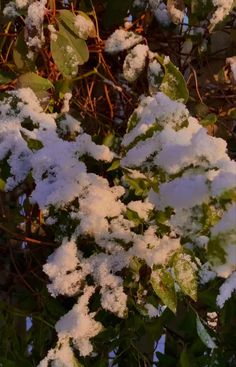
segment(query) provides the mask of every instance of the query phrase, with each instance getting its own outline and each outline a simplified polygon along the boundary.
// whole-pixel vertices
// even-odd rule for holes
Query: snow
[[[169,238],[168,236],[164,236],[161,240],[156,236],[154,227],[149,227],[149,229],[145,232],[143,236],[138,236],[135,241],[134,245],[129,251],[129,253],[141,259],[144,259],[148,266],[152,267],[155,265],[162,265],[167,263],[173,253],[180,248],[180,243],[179,239],[173,238]]]
[[[151,97],[150,96],[142,98],[138,107],[134,112],[137,116],[137,123],[135,127],[129,132],[125,134],[122,142],[124,146],[128,146],[130,144],[139,136],[146,133],[150,128],[156,125],[162,127],[162,128],[168,124],[170,127],[175,125],[179,123],[187,118],[189,114],[184,104],[177,101],[171,101],[164,93],[158,92],[157,94]]]
[[[162,26],[167,27],[170,25],[171,21],[171,19],[166,5],[163,1],[157,0],[149,0],[149,3],[152,10],[156,19]]]
[[[127,208],[132,210],[136,212],[137,212],[138,216],[142,219],[147,220],[150,212],[153,210],[153,205],[149,202],[143,202],[139,200],[135,201],[130,201],[127,206]]]
[[[122,29],[118,29],[106,40],[105,45],[105,50],[106,52],[111,54],[115,54],[128,49],[136,45],[142,41],[143,40],[142,36],[139,35],[134,33],[135,32],[127,31]]]
[[[150,201],[154,204],[159,208],[164,208],[169,206],[177,209],[190,208],[200,203],[208,201],[209,195],[208,186],[207,188],[205,176],[201,175],[194,175],[185,177],[177,178],[167,183],[160,184],[158,195],[151,191],[150,194]]]
[[[55,250],[53,254],[49,256],[47,262],[43,267],[44,272],[51,278],[54,278],[59,275],[64,275],[68,272],[75,270],[78,264],[77,253],[77,247],[75,242],[71,241],[67,242],[66,239],[65,239],[60,247]]]
[[[213,4],[216,8],[214,13],[213,14],[211,20],[210,18],[211,26],[213,27],[224,19],[230,12],[234,4],[234,0],[212,0]]]
[[[74,354],[72,349],[70,346],[69,339],[67,338],[63,338],[65,339],[60,339],[60,340],[57,344],[57,348],[49,350],[47,357],[46,357],[39,363],[38,367],[48,367],[48,363],[51,362],[52,367],[65,366],[73,366],[74,364]]]
[[[55,328],[58,334],[59,340],[66,338],[72,338],[73,343],[76,348],[79,349],[81,356],[85,356],[89,355],[92,351],[92,345],[89,339],[93,337],[99,333],[102,329],[102,325],[98,322],[94,320],[95,313],[89,313],[88,304],[90,298],[95,291],[94,287],[90,286],[90,287],[85,288],[84,293],[79,299],[77,303],[73,307],[66,315],[62,316],[60,320],[57,323]]]
[[[134,82],[136,80],[143,70],[145,66],[147,54],[148,54],[148,46],[140,44],[134,47],[127,55],[124,61],[123,68],[123,73],[126,80],[130,82]]]
[[[156,59],[153,59],[153,57],[151,53],[149,51],[149,58],[150,60],[148,66],[148,75],[149,91],[152,95],[153,94],[157,91],[161,83],[162,78],[164,75],[161,65]]]
[[[14,18],[20,15],[21,14],[17,11],[17,7],[15,2],[11,1],[7,4],[6,5],[3,10],[3,15],[10,18]]]
[[[209,282],[210,281],[215,279],[217,275],[212,269],[211,271],[211,264],[209,262],[205,262],[207,263],[202,264],[198,274],[200,282],[200,284],[204,284],[203,285]]]
[[[56,239],[61,245],[51,254],[43,268],[50,281],[48,289],[52,296],[74,296],[76,303],[73,308],[59,320],[56,326],[59,341],[39,366],[56,365],[62,363],[72,363],[73,349],[77,349],[82,357],[92,354],[93,347],[91,339],[102,330],[103,325],[95,320],[96,312],[90,312],[89,301],[93,294],[100,295],[102,309],[121,318],[126,317],[129,303],[123,275],[134,259],[143,262],[152,270],[156,267],[167,267],[171,258],[184,246],[207,254],[199,274],[200,283],[205,284],[218,276],[226,278],[236,271],[236,203],[221,204],[221,195],[235,188],[236,163],[228,159],[225,141],[208,135],[203,127],[191,116],[183,103],[171,100],[161,92],[148,97],[143,96],[133,115],[136,122],[125,135],[122,142],[124,153],[120,163],[126,176],[143,180],[151,186],[146,198],[131,198],[125,188],[125,175],[115,186],[105,178],[87,170],[87,155],[101,162],[111,162],[115,155],[105,146],[95,144],[89,135],[84,132],[79,122],[67,113],[70,93],[65,98],[64,114],[46,114],[41,107],[37,98],[30,89],[21,89],[9,93],[1,107],[0,140],[0,160],[7,159],[11,172],[6,182],[6,190],[12,190],[24,181],[29,173],[35,184],[30,199],[40,207],[45,224],[57,226],[59,234]],[[197,267],[189,255],[183,254],[182,260],[191,265],[191,269],[181,268],[178,277],[182,282],[189,276],[195,277]],[[217,240],[225,253],[225,262],[215,256],[211,258],[206,251],[211,240]],[[155,211],[164,211],[169,207],[173,208],[171,214],[164,221],[168,229],[160,236],[160,227],[156,224]],[[138,232],[134,222],[126,217],[127,209],[135,211],[145,223],[142,230]],[[150,317],[156,317],[157,311],[146,299],[144,293],[141,298]],[[232,292],[225,286],[221,291],[218,306],[222,305],[224,301]],[[84,254],[83,246],[95,246],[90,256]],[[209,211],[209,223],[203,223],[205,206]],[[30,148],[29,140],[40,142],[39,148]],[[88,286],[86,279],[89,274],[93,286]],[[65,214],[65,223],[61,222],[61,212]],[[134,282],[139,282],[139,274],[134,275]]]
[[[75,27],[77,28],[79,37],[86,40],[89,37],[94,37],[96,34],[95,28],[93,23],[91,19],[84,15],[80,14],[75,17]]]
[[[170,2],[169,6],[167,7],[171,18],[172,22],[176,24],[180,24],[183,21],[184,17],[184,11],[177,8],[175,2]]]
[[[218,307],[223,308],[224,305],[227,300],[231,298],[232,294],[232,293],[236,291],[236,272],[233,272],[226,280],[221,286],[219,290],[219,294],[217,297],[216,302],[218,306]]]
[[[148,315],[150,318],[154,318],[158,316],[159,316],[159,312],[157,308],[155,308],[152,304],[148,303],[145,306],[146,309],[148,313]]]
[[[226,59],[226,64],[230,65],[230,66],[232,73],[234,82],[236,82],[236,56],[231,57]]]
[[[56,41],[57,39],[57,32],[55,28],[51,23],[50,25],[49,23],[48,28],[50,32],[50,37],[52,41]]]
[[[211,232],[213,236],[215,236],[223,232],[234,231],[235,231],[235,237],[236,235],[236,204],[234,203],[228,207],[228,209],[224,214],[218,223],[212,228]]]
[[[67,93],[66,92],[64,96],[63,105],[61,111],[61,113],[65,113],[69,112],[69,108],[70,108],[69,104],[72,97],[72,93],[68,92]]]
[[[44,18],[45,8],[47,1],[45,0],[38,0],[40,1],[35,1],[30,4],[27,11],[27,17],[25,18],[25,22],[26,26],[30,29],[36,29],[37,33],[38,34],[33,37],[28,37],[27,44],[30,48],[31,47],[41,48],[44,41],[43,28],[43,22]]]

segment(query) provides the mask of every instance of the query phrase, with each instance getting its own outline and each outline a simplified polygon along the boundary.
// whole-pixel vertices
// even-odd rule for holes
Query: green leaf
[[[173,100],[180,100],[184,103],[186,103],[188,99],[189,95],[188,89],[184,78],[180,71],[178,69],[168,58],[164,57],[157,56],[157,59],[163,67],[165,72],[165,74],[160,87],[160,90]]]
[[[63,25],[61,24],[59,24],[59,33],[63,35],[63,36],[67,38],[70,45],[74,50],[76,54],[78,60],[78,64],[81,65],[88,61],[89,57],[89,53],[87,45],[85,41],[85,40],[79,38],[72,32]]]
[[[127,132],[129,132],[138,124],[139,120],[139,118],[137,112],[133,112],[133,113],[129,119],[127,125]]]
[[[199,316],[197,314],[196,321],[196,325],[197,333],[199,337],[205,345],[206,347],[210,349],[214,349],[218,347],[216,345],[215,343],[211,336],[209,335],[206,329],[200,320]]]
[[[142,224],[143,222],[143,221],[139,216],[137,212],[128,208],[126,211],[126,216],[129,220],[133,221],[136,225]]]
[[[103,140],[102,144],[107,146],[110,147],[111,147],[114,142],[115,137],[114,133],[109,133]]]
[[[186,349],[185,349],[181,352],[180,361],[180,366],[183,367],[192,367],[192,365],[189,359],[189,357]]]
[[[10,71],[6,71],[2,70],[1,72],[0,70],[0,83],[2,84],[6,84],[10,82],[16,78],[16,74],[14,72]]]
[[[0,179],[0,191],[4,191],[5,186],[6,182],[1,178]]]
[[[75,24],[76,16],[69,10],[60,10],[58,15],[57,18],[61,24],[62,23],[65,27],[66,25],[74,34],[78,36],[78,30],[75,26]]]
[[[135,256],[131,258],[129,266],[131,270],[135,272],[135,273],[139,273],[139,271],[143,264],[142,260],[141,260]]]
[[[227,112],[227,114],[230,118],[235,119],[236,119],[236,108],[230,108]]]
[[[158,296],[169,309],[174,313],[176,313],[177,301],[175,289],[174,285],[174,281],[170,273],[165,269],[158,269],[152,271],[151,282],[153,288],[155,292]]]
[[[6,358],[0,358],[0,366],[3,367],[14,367],[16,366],[14,361],[9,360]]]
[[[146,180],[142,178],[136,178],[134,179],[128,176],[125,176],[125,180],[134,191],[136,196],[145,196],[148,192],[150,188],[150,186]]]
[[[41,149],[43,146],[42,142],[36,139],[29,138],[27,134],[26,134],[22,131],[21,130],[21,134],[23,138],[27,143],[28,148],[32,150],[32,151],[36,151]]]
[[[216,123],[218,118],[216,117],[218,116],[213,113],[210,114],[208,114],[205,118],[200,121],[200,124],[205,127],[213,125]]]
[[[81,11],[80,10],[78,14],[83,17],[90,23],[91,27],[91,29],[89,29],[89,33],[85,31],[83,32],[82,30],[75,26],[76,19],[76,15],[74,15],[71,11],[67,10],[60,10],[57,18],[62,25],[66,28],[70,28],[68,29],[76,36],[80,38],[85,40],[89,37],[94,37],[96,34],[95,26],[89,16],[85,13]]]
[[[60,99],[63,99],[65,94],[68,92],[71,92],[73,88],[73,80],[69,79],[62,79],[55,82],[55,90]]]
[[[59,31],[55,39],[51,38],[51,50],[53,58],[59,70],[65,78],[69,78],[77,76],[78,71],[78,66],[83,64],[89,59],[89,54],[87,46],[85,41],[77,37],[68,27],[63,25],[60,22],[59,27]]]
[[[173,268],[176,280],[178,284],[183,292],[184,293],[190,297],[195,301],[197,300],[197,288],[196,265],[192,260],[190,255],[182,252],[177,252],[173,257]]]
[[[35,60],[32,60],[27,57],[28,52],[28,48],[25,41],[24,36],[24,30],[19,33],[19,34],[16,40],[16,41],[15,45],[13,49],[13,59],[16,66],[19,71],[33,71],[36,69],[35,64]]]
[[[215,264],[225,263],[226,259],[226,253],[224,249],[224,243],[226,239],[225,240],[224,238],[222,242],[221,236],[218,235],[218,236],[210,238],[210,240],[207,245],[207,255],[211,262]]]
[[[73,47],[66,37],[60,33],[59,34],[58,32],[56,40],[51,39],[51,48],[52,56],[59,70],[65,78],[74,77],[77,75],[78,71],[78,61],[77,54]],[[70,52],[67,51],[69,50]]]
[[[42,77],[33,72],[29,72],[20,76],[18,80],[19,81],[19,85],[21,88],[25,88],[29,87],[30,88],[35,92],[41,91],[45,91],[51,88],[53,88],[53,85],[49,80]]]
[[[27,144],[29,148],[30,149],[35,151],[40,150],[43,146],[42,142],[38,140],[34,139],[29,139],[27,143]]]
[[[120,167],[120,160],[115,160],[107,170],[107,172],[116,170],[117,169]]]
[[[73,363],[73,367],[84,367],[84,364],[83,364],[77,360],[78,359],[74,357]]]

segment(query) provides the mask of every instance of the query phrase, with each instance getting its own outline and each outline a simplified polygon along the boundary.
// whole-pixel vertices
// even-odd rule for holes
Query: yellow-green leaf
[[[78,72],[78,60],[76,52],[73,47],[68,41],[68,40],[65,36],[60,33],[58,33],[56,39],[51,39],[51,50],[53,59],[62,75],[67,78],[76,76]]]
[[[189,94],[187,86],[185,80],[183,76],[179,70],[167,57],[162,58],[164,57],[157,56],[157,58],[161,65],[163,66],[165,74],[160,87],[160,90],[173,100],[179,100],[183,102],[184,103],[186,103],[189,97]]]
[[[190,297],[195,301],[197,300],[197,284],[196,269],[197,271],[196,265],[192,260],[190,255],[182,252],[179,252],[174,255],[173,260],[173,266],[175,277],[176,280],[178,284],[183,292],[184,293]]]
[[[85,41],[86,40],[81,39],[63,25],[59,23],[59,34],[63,35],[67,40],[68,44],[68,46],[72,48],[75,53],[77,59],[78,65],[81,65],[88,61],[89,55],[89,53],[87,45]]]
[[[107,170],[107,172],[115,170],[120,167],[120,160],[115,160]]]
[[[158,269],[152,271],[151,282],[153,288],[155,292],[165,305],[174,313],[176,313],[177,301],[175,289],[174,285],[174,281],[170,273],[165,269]]]
[[[31,88],[34,92],[41,91],[45,91],[51,88],[53,88],[53,85],[49,80],[42,77],[33,72],[29,72],[22,75],[18,78],[19,86],[22,88],[27,88],[27,87]]]

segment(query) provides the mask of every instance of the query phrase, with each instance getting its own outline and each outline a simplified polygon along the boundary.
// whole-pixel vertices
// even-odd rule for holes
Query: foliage
[[[98,367],[107,366],[236,366],[235,333],[236,214],[235,111],[234,103],[236,75],[234,0],[197,0],[73,1],[68,2],[15,0],[1,2],[0,141],[0,209],[1,213],[0,308],[0,363],[3,367],[24,366]],[[165,335],[165,353],[156,350],[156,344]]]

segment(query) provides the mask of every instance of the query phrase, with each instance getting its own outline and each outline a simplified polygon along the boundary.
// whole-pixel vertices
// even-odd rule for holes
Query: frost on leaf
[[[75,18],[75,27],[77,28],[78,36],[81,38],[86,40],[89,37],[95,37],[96,33],[95,27],[94,24],[90,18],[84,13],[80,12]]]

